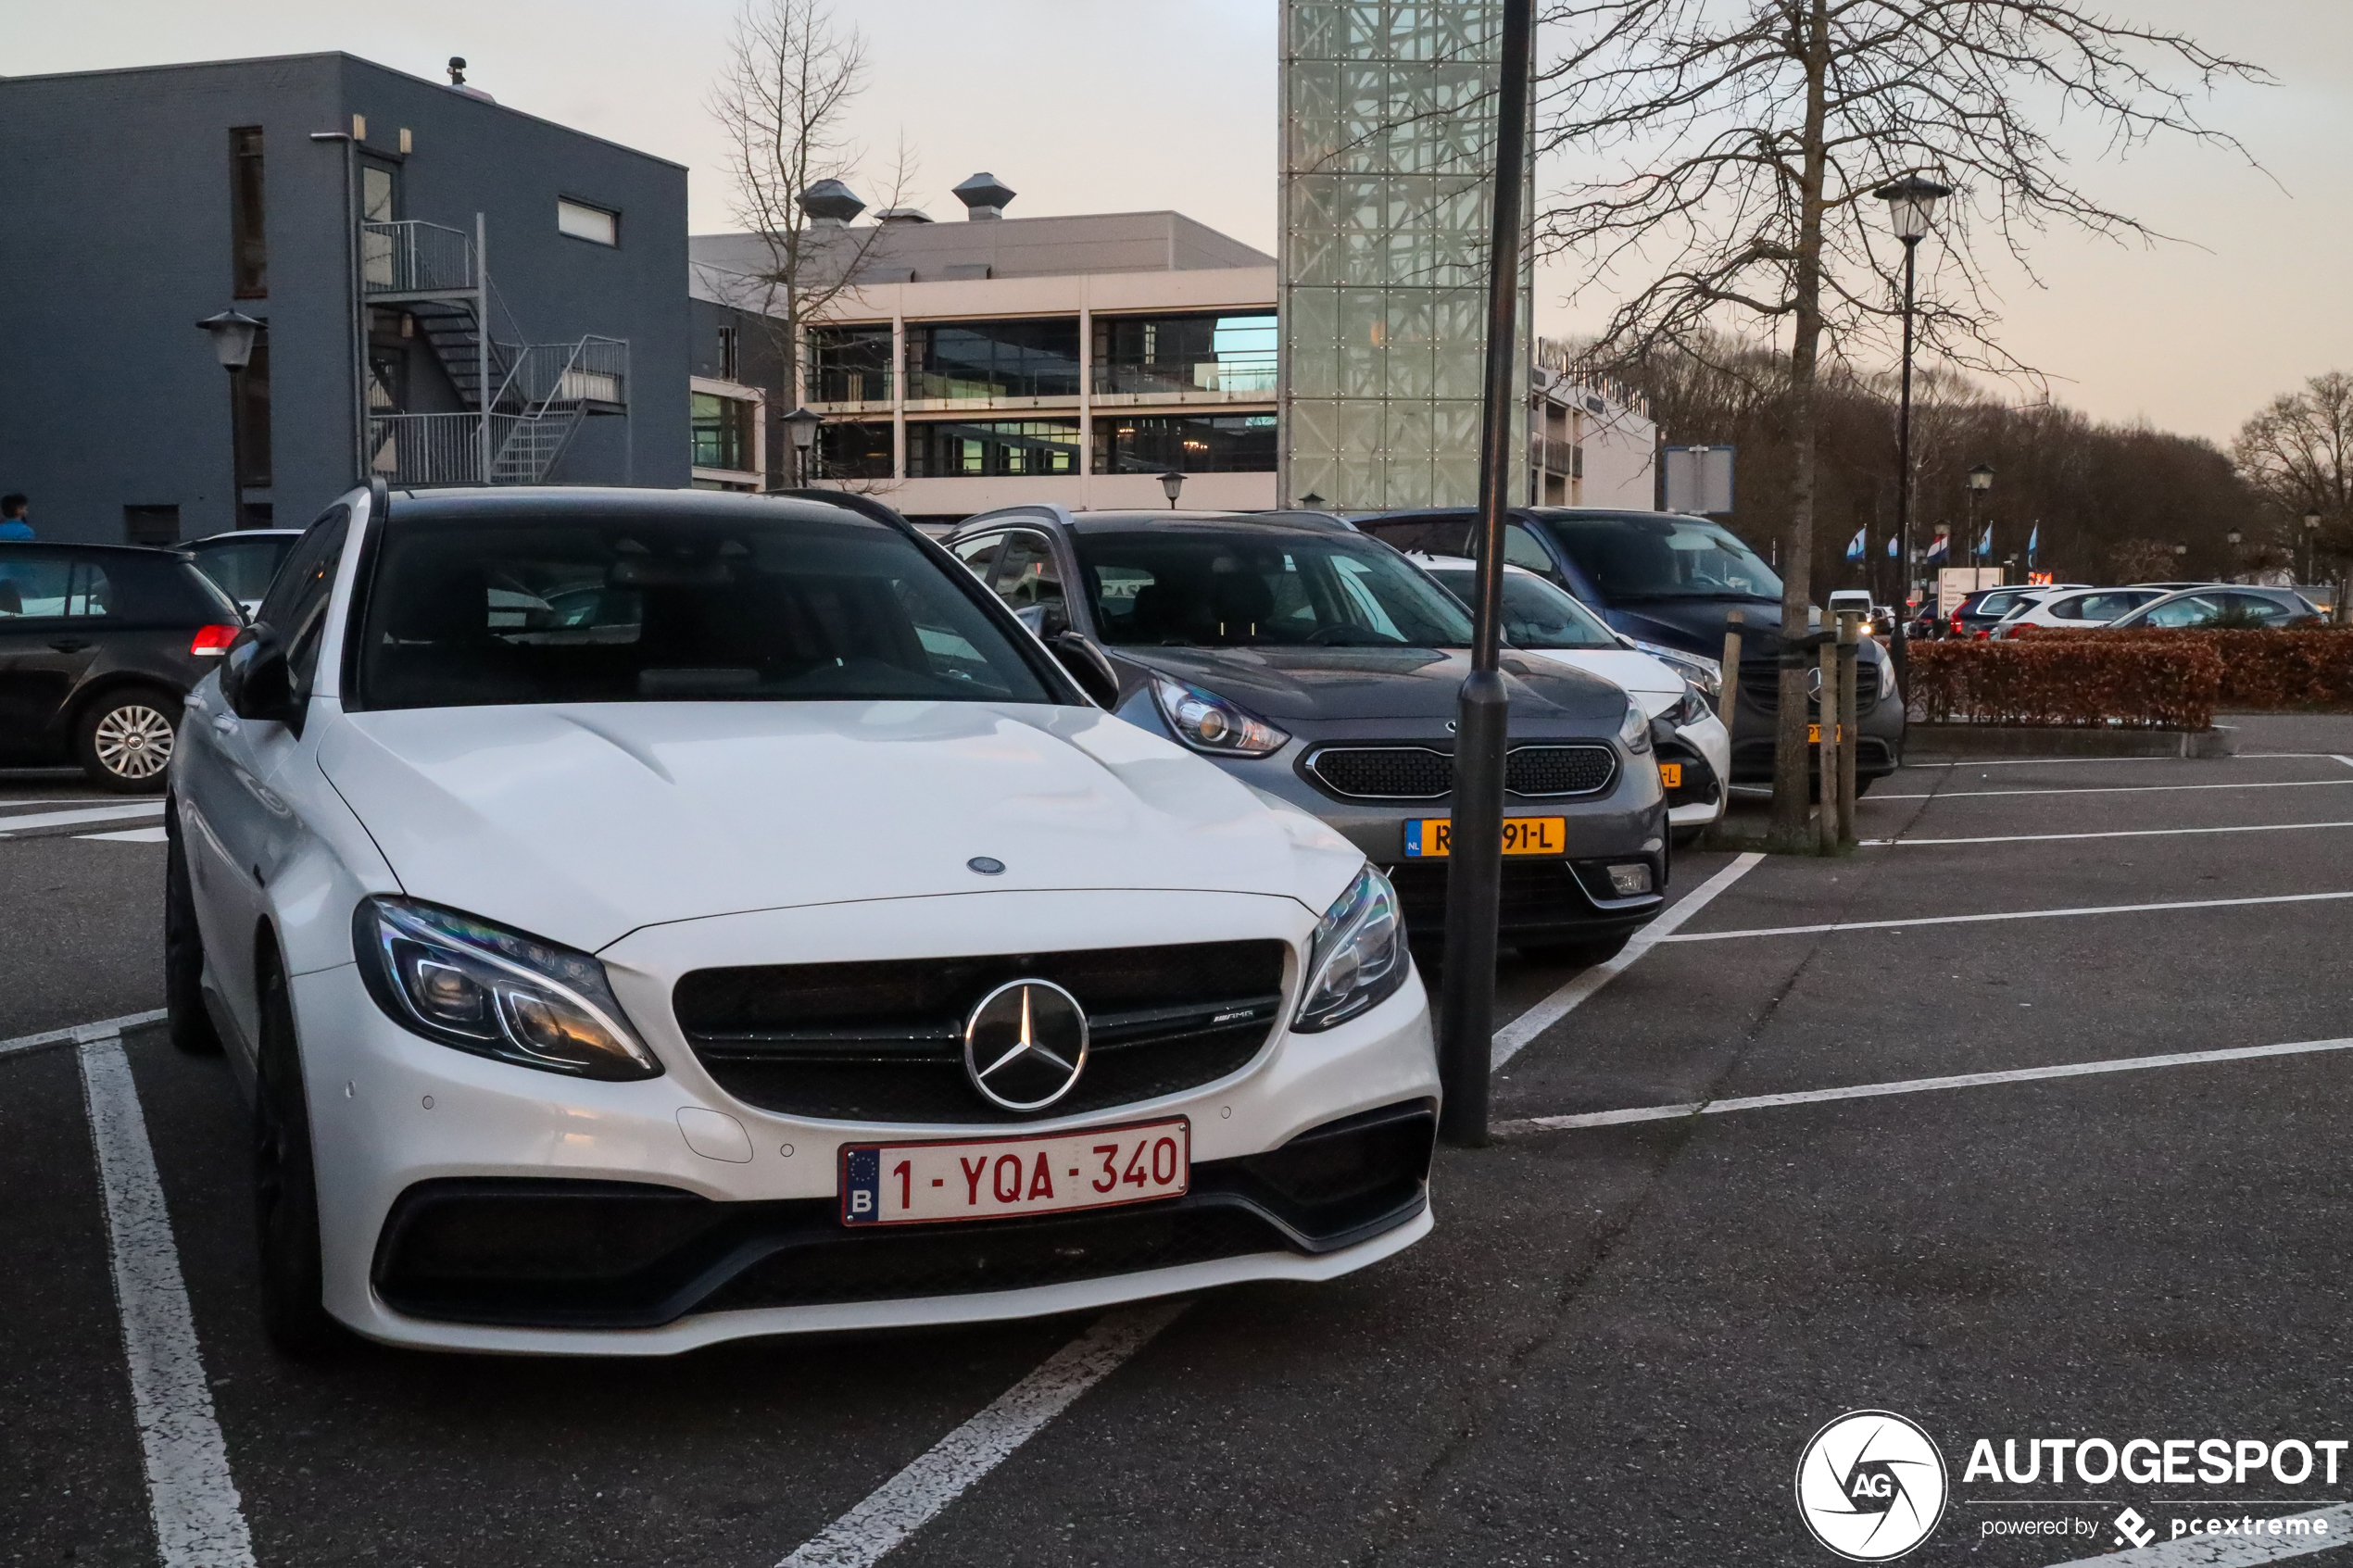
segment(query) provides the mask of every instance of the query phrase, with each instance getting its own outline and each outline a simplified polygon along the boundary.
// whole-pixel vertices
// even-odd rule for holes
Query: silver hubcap
[[[173,750],[174,735],[171,724],[162,712],[144,704],[129,704],[111,710],[101,719],[94,731],[94,748],[100,764],[118,778],[143,780],[157,776],[168,766]]]

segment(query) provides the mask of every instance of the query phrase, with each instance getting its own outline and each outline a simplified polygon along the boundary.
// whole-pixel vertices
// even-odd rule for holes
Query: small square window
[[[558,223],[560,233],[608,246],[616,246],[618,243],[618,214],[613,211],[566,199],[560,199],[558,205]]]

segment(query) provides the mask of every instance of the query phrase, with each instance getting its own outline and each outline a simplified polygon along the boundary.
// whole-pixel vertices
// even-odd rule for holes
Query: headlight
[[[1629,639],[1636,649],[1661,660],[1700,688],[1705,695],[1706,703],[1711,706],[1720,698],[1722,684],[1721,661],[1707,657],[1634,639]]]
[[[1667,716],[1679,727],[1692,724],[1712,715],[1715,710],[1713,701],[1696,683],[1687,679],[1684,696]]]
[[[1251,715],[1230,702],[1209,692],[1155,674],[1151,685],[1162,714],[1181,740],[1192,748],[1213,755],[1263,757],[1281,748],[1290,738],[1288,734]]]
[[[456,1048],[524,1066],[594,1079],[630,1080],[659,1076],[663,1067],[626,1027],[600,961],[588,955],[542,943],[451,910],[397,898],[377,897],[362,900],[354,915],[355,951],[369,992],[386,1015],[411,1031]]]
[[[1648,718],[1640,707],[1629,698],[1626,714],[1621,722],[1617,738],[1629,753],[1637,756],[1649,753],[1652,748]]]
[[[1292,1026],[1297,1033],[1318,1032],[1334,1026],[1386,999],[1401,986],[1410,968],[1410,957],[1395,893],[1384,874],[1368,863],[1344,894],[1327,910],[1315,932],[1308,968],[1309,974]]]
[[[1878,692],[1882,701],[1895,696],[1897,688],[1893,659],[1883,654],[1877,661],[1878,674]]]

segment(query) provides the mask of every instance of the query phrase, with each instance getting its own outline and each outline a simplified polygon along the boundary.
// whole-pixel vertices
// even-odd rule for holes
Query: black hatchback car
[[[1770,785],[1778,705],[1781,580],[1737,535],[1708,519],[1683,514],[1562,508],[1514,508],[1505,529],[1505,560],[1550,578],[1599,614],[1604,621],[1643,651],[1687,673],[1713,700],[1720,689],[1720,661],[1730,611],[1743,611],[1744,624],[1738,700],[1730,713],[1732,784],[1738,788]],[[1906,721],[1888,655],[1876,640],[1865,639],[1858,655],[1856,775],[1861,789],[1899,766]],[[1467,510],[1421,510],[1350,516],[1357,528],[1405,550],[1466,556],[1476,514]],[[1818,693],[1807,700],[1809,713],[1818,709]]]
[[[1076,670],[1095,667],[1099,699],[1125,719],[1214,759],[1232,775],[1316,816],[1354,842],[1395,884],[1411,935],[1427,939],[1442,930],[1458,691],[1468,671],[1469,619],[1462,605],[1395,551],[1322,513],[1088,512],[1037,504],[973,517],[948,538],[949,547]],[[1511,703],[1501,937],[1525,953],[1581,963],[1605,959],[1662,908],[1667,864],[1666,801],[1647,717],[1616,684],[1566,666],[1506,653],[1502,665]]]
[[[181,552],[135,546],[0,542],[0,765],[78,764],[97,785],[128,794],[162,790],[186,692],[208,672],[244,623],[237,606]]]

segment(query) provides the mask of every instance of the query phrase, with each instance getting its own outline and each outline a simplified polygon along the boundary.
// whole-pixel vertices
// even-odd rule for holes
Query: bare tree
[[[2353,375],[2334,371],[2310,378],[2300,391],[2281,395],[2246,422],[2233,444],[2232,458],[2238,470],[2280,521],[2292,542],[2304,517],[2317,513],[2323,521],[2316,548],[2340,559],[2353,553]]]
[[[1923,345],[1955,363],[2031,374],[1994,344],[1991,287],[1965,244],[1973,225],[1988,226],[2020,263],[2032,235],[2056,222],[2117,239],[2159,237],[2072,182],[2067,157],[2039,124],[2044,115],[2095,119],[2119,151],[2164,132],[2237,147],[2197,118],[2191,94],[2230,80],[2267,80],[2257,68],[2213,53],[2187,37],[2087,15],[2082,0],[1553,0],[1543,21],[1561,50],[1546,69],[1540,145],[1592,170],[1538,217],[1539,245],[1617,298],[1593,357],[1602,370],[1630,363],[1666,344],[1705,354],[1708,330],[1733,322],[1753,340],[1770,338],[1787,357],[1790,517],[1782,619],[1793,632],[1807,622],[1816,506],[1817,384],[1823,364],[1861,351],[1883,363],[1900,254],[1870,194],[1881,183],[1915,172],[1962,189],[1942,280],[1932,277],[1919,315]],[[1808,785],[1803,670],[1781,670],[1774,817],[1776,836],[1795,843],[1804,831]]]
[[[865,84],[866,42],[855,27],[838,28],[824,0],[744,0],[710,108],[729,136],[734,215],[760,243],[754,268],[711,281],[732,304],[760,320],[782,370],[786,395],[796,405],[807,396],[803,360],[808,329],[842,293],[853,291],[885,228],[846,226],[860,203],[842,201],[838,217],[812,216],[803,199],[857,176],[863,156],[849,131],[849,113]],[[902,142],[882,207],[897,207],[912,176],[912,161]]]

